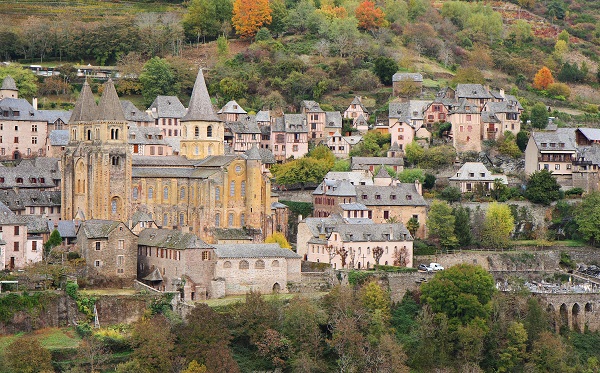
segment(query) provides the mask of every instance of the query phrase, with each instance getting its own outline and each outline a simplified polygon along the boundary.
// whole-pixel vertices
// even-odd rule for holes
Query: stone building
[[[525,171],[528,176],[536,171],[545,169],[553,173],[559,182],[567,185],[571,183],[572,175],[573,161],[577,159],[577,149],[575,141],[575,128],[559,128],[552,131],[537,131],[531,133],[525,152]]]
[[[393,95],[406,97],[411,96],[420,96],[422,92],[423,82],[423,77],[421,73],[417,73],[397,72],[392,77]]]
[[[359,123],[366,122],[369,118],[369,112],[363,104],[361,96],[355,96],[349,107],[345,110],[343,114],[343,118],[348,119],[352,119],[352,126],[357,129],[360,133],[364,133],[369,129],[363,127],[358,129]]]
[[[490,191],[494,189],[497,180],[504,185],[508,185],[507,175],[492,174],[482,162],[466,162],[455,175],[449,178],[450,184],[457,187],[461,190],[461,193],[474,192],[481,192],[482,194],[489,195]]]
[[[77,232],[77,244],[82,258],[84,258],[86,263],[86,275],[93,279],[101,278],[109,281],[120,280],[126,281],[129,280],[133,281],[136,277],[137,261],[137,246],[138,240],[136,235],[123,223],[118,221],[93,219],[81,222]]]
[[[43,245],[44,239],[48,237],[48,230],[45,224],[45,220],[40,216],[23,216],[17,215],[13,212],[4,204],[0,202],[0,239],[3,243],[4,247],[0,249],[0,262],[2,269],[14,270],[23,268],[29,264],[42,261]]]
[[[156,98],[147,111],[150,116],[153,120],[156,127],[160,128],[165,138],[177,137],[181,136],[181,119],[186,115],[186,109],[176,96],[157,96]]]

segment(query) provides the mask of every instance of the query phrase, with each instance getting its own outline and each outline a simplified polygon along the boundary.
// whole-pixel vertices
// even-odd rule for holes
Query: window
[[[293,151],[296,152],[297,152],[299,148],[298,145],[293,145]]]
[[[150,155],[154,155],[155,154],[155,150],[154,146],[150,146]]]
[[[112,128],[111,131],[111,140],[118,140],[119,136],[119,129],[115,128]]]
[[[139,199],[138,198],[138,189],[137,187],[133,187],[132,192],[132,198],[135,200]]]
[[[38,142],[38,141],[37,137],[32,137],[31,139],[31,143],[33,144],[37,144]]]
[[[118,156],[115,156],[111,157],[111,164],[114,166],[118,166],[119,164],[119,158]]]
[[[231,197],[235,196],[235,181],[231,181],[230,184],[230,195]]]
[[[381,195],[380,194],[376,194],[375,197],[376,200],[380,200],[381,199]]]
[[[197,139],[199,137],[200,133],[199,127],[197,126],[195,126],[194,129],[194,135]]]
[[[471,121],[472,119],[471,120],[471,115],[469,114],[467,115],[466,116],[466,121]]]
[[[396,196],[397,195],[393,194],[391,195],[390,196],[391,201],[392,200],[396,200]]]
[[[101,243],[100,241],[96,241],[95,244],[95,249],[96,251],[100,251],[101,249]]]
[[[208,251],[203,251],[202,254],[202,260],[205,261],[210,260],[210,252]]]
[[[96,267],[100,267],[101,266],[101,262],[100,260],[96,260],[94,263],[95,268]]]
[[[15,251],[19,251],[19,242],[14,242],[13,249]]]
[[[225,261],[223,264],[223,268],[231,268],[232,266],[231,262],[229,261]]]
[[[279,261],[277,260],[273,260],[271,266],[274,267],[279,267]]]
[[[207,129],[207,137],[212,137],[213,135],[213,130],[212,126],[208,126]]]
[[[118,240],[118,248],[119,250],[123,250],[124,248],[124,240]]]
[[[181,226],[185,225],[185,215],[182,211],[179,215],[179,225]]]
[[[163,192],[163,198],[164,200],[168,200],[169,196],[169,191],[168,187],[164,187]]]
[[[14,137],[14,143],[19,143],[19,138],[18,137]]]
[[[117,264],[118,266],[122,266],[124,262],[124,256],[122,255],[118,255],[117,258]]]
[[[368,196],[365,194],[363,194],[362,197],[362,199],[366,200],[367,198],[368,200]]]
[[[239,269],[249,269],[249,262],[245,260],[241,260],[239,263]]]
[[[20,234],[20,227],[18,226],[14,226],[14,235],[17,236]]]
[[[115,214],[116,212],[117,214],[117,201],[116,199],[112,199],[111,204],[111,213]]]
[[[385,219],[389,219],[389,211],[385,210],[383,213],[383,218]]]
[[[32,241],[32,245],[31,250],[33,251],[37,251],[37,241]]]
[[[246,185],[245,181],[242,181],[241,184],[241,196],[245,196],[246,190]]]
[[[30,214],[34,214],[35,212],[35,208],[34,207],[30,207]]]
[[[265,267],[265,263],[264,261],[259,259],[255,263],[255,269],[264,269]]]
[[[148,199],[153,199],[153,189],[151,186],[148,190]]]
[[[220,199],[220,189],[221,188],[217,187],[215,189],[215,200],[219,201]]]
[[[233,213],[229,213],[228,216],[228,226],[231,227],[234,225],[234,215]]]
[[[168,225],[168,214],[164,214],[163,217],[163,225],[162,223],[163,227],[164,227]]]
[[[406,195],[406,199],[408,200],[412,200],[412,195]]]
[[[560,164],[556,164],[555,166],[555,170],[560,170]]]
[[[185,199],[185,188],[183,187],[181,187],[180,192],[180,199]]]

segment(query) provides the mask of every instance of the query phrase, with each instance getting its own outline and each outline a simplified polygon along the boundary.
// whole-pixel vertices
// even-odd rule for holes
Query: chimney
[[[38,110],[38,102],[37,97],[33,97],[32,100],[32,105],[35,110]]]
[[[504,89],[500,89],[499,92],[500,95],[503,99],[505,96],[505,94]]]
[[[417,179],[415,181],[415,187],[419,195],[422,195],[422,186],[421,182]]]

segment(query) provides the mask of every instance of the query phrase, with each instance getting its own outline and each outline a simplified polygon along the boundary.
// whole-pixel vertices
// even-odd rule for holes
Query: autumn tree
[[[19,373],[53,372],[51,361],[51,355],[49,351],[41,346],[40,342],[36,338],[28,337],[22,337],[17,339],[8,346],[4,352],[4,361],[9,371]]]
[[[495,203],[490,204],[486,213],[483,226],[482,235],[482,243],[484,246],[496,249],[508,247],[509,243],[510,234],[514,228],[514,218],[508,205]]]
[[[356,8],[355,15],[358,21],[358,28],[366,30],[373,31],[386,24],[385,14],[381,8],[376,7],[375,3],[369,0],[365,0]]]
[[[173,362],[172,364],[175,337],[171,332],[171,328],[168,320],[162,315],[156,315],[149,319],[142,319],[135,325],[132,334],[132,344],[134,348],[132,355],[133,359],[137,360],[144,372],[166,372],[172,370]]]
[[[235,0],[233,4],[233,13],[232,22],[237,34],[244,38],[252,38],[262,26],[270,24],[272,20],[271,11],[269,0]]]
[[[291,249],[291,245],[290,244],[283,233],[279,232],[273,232],[271,235],[266,238],[264,242],[267,243],[275,243],[279,244],[281,248],[284,248]]]
[[[533,88],[540,90],[545,90],[550,84],[554,83],[554,79],[550,70],[545,66],[544,66],[535,74],[533,82]]]

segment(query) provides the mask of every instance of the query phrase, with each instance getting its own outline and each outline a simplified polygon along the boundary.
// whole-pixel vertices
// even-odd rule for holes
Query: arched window
[[[240,216],[240,226],[244,227],[245,225],[245,215],[243,212]]]
[[[279,267],[279,261],[277,260],[273,260],[271,266],[274,267]]]
[[[230,195],[231,197],[235,196],[235,181],[231,181],[230,184]]]
[[[245,196],[246,190],[246,183],[247,182],[243,181],[241,183],[241,196]]]
[[[118,128],[112,128],[111,131],[111,140],[118,140],[119,132]]]
[[[255,269],[264,269],[265,267],[265,263],[264,261],[259,259],[255,263]]]
[[[114,166],[118,166],[120,162],[119,163],[119,158],[118,156],[114,156],[112,157],[111,158],[111,164]]]
[[[163,198],[164,200],[168,200],[169,196],[169,191],[168,187],[164,187],[163,192]]]
[[[218,228],[220,227],[220,214],[218,213],[216,214],[215,215],[215,227]]]
[[[168,214],[164,214],[163,217],[163,227],[167,226],[168,224]]]
[[[219,201],[220,199],[220,189],[221,188],[217,187],[215,189],[215,200]]]
[[[153,199],[153,189],[154,188],[150,187],[148,189],[148,199]]]
[[[196,138],[199,137],[200,133],[199,128],[200,127],[196,126],[194,128],[194,135]]]
[[[239,263],[239,269],[249,269],[249,262],[245,260],[241,260]]]
[[[111,204],[111,212],[114,214],[118,213],[117,212],[117,201],[116,199],[112,199]]]
[[[228,226],[231,227],[234,225],[234,215],[233,213],[229,213],[228,216]]]
[[[207,129],[207,137],[212,137],[213,135],[213,131],[212,126],[208,126]]]
[[[88,142],[90,140],[92,140],[92,132],[89,128],[87,131],[87,138]]]
[[[182,211],[179,215],[179,225],[181,226],[185,225],[185,215]]]
[[[180,192],[180,199],[185,199],[185,188],[183,187],[181,187]]]
[[[138,189],[137,187],[133,187],[132,192],[132,198],[135,200],[139,199],[138,198]]]
[[[194,154],[197,155],[199,154],[199,147],[197,146],[195,146],[194,150]]]
[[[223,264],[223,268],[231,268],[232,266],[231,262],[229,261],[225,261]]]

